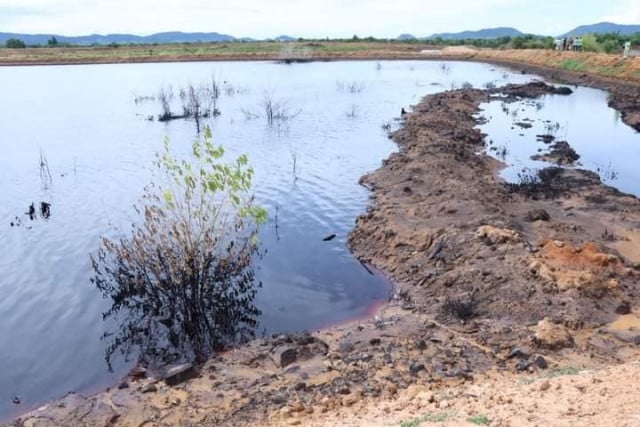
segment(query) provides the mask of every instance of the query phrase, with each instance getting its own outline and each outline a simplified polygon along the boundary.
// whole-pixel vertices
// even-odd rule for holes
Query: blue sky
[[[257,38],[274,37],[281,34],[306,37],[349,37],[355,34],[361,36],[394,37],[404,32],[424,37],[436,32],[468,30],[499,26],[513,26],[525,32],[554,35],[565,32],[579,25],[605,21],[628,24],[640,24],[640,0],[365,0],[169,0],[0,0],[0,32],[53,33],[68,35],[78,35],[94,33],[134,33],[143,35],[162,31],[217,32]]]

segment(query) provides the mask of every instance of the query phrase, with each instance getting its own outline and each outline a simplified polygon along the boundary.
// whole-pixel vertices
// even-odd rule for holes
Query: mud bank
[[[377,170],[361,179],[373,194],[368,212],[359,218],[348,242],[357,256],[388,273],[398,285],[394,297],[373,318],[314,333],[266,338],[217,356],[199,367],[186,366],[178,379],[155,372],[137,370],[118,387],[90,397],[73,394],[35,410],[10,425],[19,426],[131,426],[304,424],[307,418],[381,401],[392,401],[412,390],[431,403],[441,394],[474,383],[491,369],[515,375],[538,375],[562,365],[599,366],[635,358],[640,354],[639,290],[636,285],[640,274],[640,201],[603,185],[594,173],[553,168],[523,185],[506,185],[495,177],[499,163],[480,152],[484,147],[484,137],[475,127],[479,105],[495,94],[479,90],[460,90],[428,96],[405,117],[404,127],[393,135],[400,149]],[[503,88],[499,92],[514,97],[535,97],[555,90],[540,83]]]

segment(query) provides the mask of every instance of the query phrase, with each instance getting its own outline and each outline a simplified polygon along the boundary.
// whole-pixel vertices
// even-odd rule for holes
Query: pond
[[[535,160],[531,157],[545,154],[556,141],[566,141],[580,157],[568,167],[576,167],[596,172],[604,183],[618,189],[623,192],[640,196],[640,170],[637,166],[637,161],[640,157],[640,134],[622,122],[619,112],[607,106],[608,93],[600,90],[582,87],[571,87],[573,93],[569,95],[548,95],[532,100],[524,100],[511,103],[493,101],[481,105],[481,115],[488,121],[479,127],[486,135],[489,146],[487,152],[505,163],[506,167],[500,173],[501,177],[510,182],[516,182],[523,170],[536,170],[552,165],[547,161]],[[543,141],[545,135],[554,141]]]
[[[161,150],[163,137],[168,136],[175,151],[186,153],[197,134],[194,120],[156,121],[161,109],[157,97],[159,89],[172,87],[174,108],[180,110],[179,89],[190,84],[209,84],[213,74],[223,89],[217,104],[222,115],[204,120],[212,129],[214,142],[222,144],[232,157],[245,152],[255,170],[254,185],[257,202],[268,210],[269,220],[259,235],[266,254],[256,263],[256,279],[263,283],[254,302],[262,312],[256,334],[310,330],[368,314],[373,304],[389,296],[390,285],[380,274],[372,274],[349,253],[345,242],[357,216],[366,210],[369,193],[357,183],[362,174],[375,169],[396,148],[388,138],[388,129],[397,127],[401,108],[409,108],[427,94],[469,84],[479,87],[529,81],[532,77],[481,64],[408,61],[302,63],[290,66],[265,62],[180,63],[1,68],[0,139],[0,240],[4,246],[0,258],[0,420],[70,392],[93,392],[117,382],[132,364],[117,359],[110,373],[104,359],[106,343],[99,338],[109,329],[102,316],[110,304],[91,283],[92,272],[89,254],[96,253],[101,236],[114,236],[113,225],[127,229],[137,218],[134,208],[151,178],[155,153]],[[262,111],[265,96],[277,102],[291,117],[269,126]],[[42,202],[50,204],[48,219],[39,213]],[[34,221],[26,213],[33,202],[36,213]],[[20,406],[10,403],[14,395],[22,399]],[[333,233],[337,236],[329,241],[322,240]]]

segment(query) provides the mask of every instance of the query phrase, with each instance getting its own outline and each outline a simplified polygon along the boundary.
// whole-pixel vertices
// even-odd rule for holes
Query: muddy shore
[[[89,398],[74,393],[36,410],[10,424],[16,426],[132,426],[305,424],[305,418],[378,401],[393,401],[404,390],[419,390],[428,402],[444,390],[471,383],[491,370],[526,377],[567,365],[597,367],[635,359],[640,353],[639,290],[636,285],[640,272],[640,201],[602,184],[596,175],[587,171],[552,169],[531,186],[506,185],[495,176],[500,163],[481,153],[485,138],[476,128],[478,106],[495,94],[487,91],[469,89],[429,95],[404,118],[404,126],[392,135],[400,149],[383,162],[383,166],[360,181],[373,192],[370,207],[358,220],[348,242],[357,257],[383,270],[396,284],[395,296],[373,318],[314,333],[267,338],[219,355],[199,367],[185,366],[177,377],[164,378],[161,372],[136,371],[119,386]],[[612,105],[633,118],[639,88],[598,78],[526,68],[555,81],[604,88],[612,93]],[[550,86],[535,84],[500,89],[514,97],[536,97],[554,90]]]

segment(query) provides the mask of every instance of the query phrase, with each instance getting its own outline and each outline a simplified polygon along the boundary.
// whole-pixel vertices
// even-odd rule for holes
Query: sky
[[[217,32],[239,37],[269,38],[284,34],[296,37],[315,38],[334,38],[352,36],[390,38],[407,32],[421,38],[439,32],[453,32],[501,26],[514,27],[524,32],[548,35],[560,35],[580,25],[606,21],[624,24],[640,24],[640,0],[224,0],[0,0],[0,32],[35,33],[52,33],[71,36],[88,34],[129,33],[144,35],[166,31],[205,32]]]

